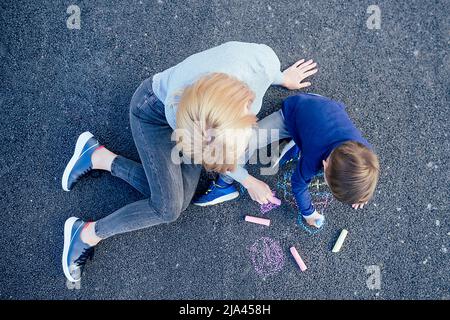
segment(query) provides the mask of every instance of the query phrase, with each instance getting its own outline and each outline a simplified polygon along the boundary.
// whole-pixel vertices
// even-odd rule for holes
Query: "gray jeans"
[[[175,221],[190,203],[198,183],[201,171],[201,166],[192,164],[175,164],[171,158],[171,151],[175,146],[175,142],[171,141],[172,129],[166,121],[163,104],[154,94],[151,87],[151,79],[146,79],[138,88],[131,99],[130,108],[130,122],[133,138],[138,151],[141,163],[136,162],[120,156],[115,158],[111,167],[111,174],[124,180],[148,198],[129,204],[96,222],[96,235],[103,239],[118,234],[145,228],[159,224]]]

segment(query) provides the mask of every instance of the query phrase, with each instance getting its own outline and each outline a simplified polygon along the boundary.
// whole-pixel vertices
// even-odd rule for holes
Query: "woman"
[[[234,178],[245,186],[254,200],[265,203],[271,200],[272,195],[269,187],[264,183],[252,177],[236,163],[243,153],[233,141],[248,142],[252,129],[256,123],[256,114],[260,111],[264,94],[270,85],[281,85],[290,89],[298,89],[311,85],[302,81],[317,71],[313,62],[301,60],[281,73],[279,60],[273,50],[266,45],[236,42],[230,42],[193,55],[177,65],[144,81],[135,92],[130,102],[130,121],[132,133],[141,161],[138,163],[116,154],[103,147],[91,133],[85,132],[78,137],[74,153],[63,174],[62,188],[67,191],[71,190],[81,176],[91,170],[105,170],[127,182],[148,198],[130,204],[95,222],[85,222],[78,218],[72,217],[67,220],[64,227],[64,245],[62,261],[65,276],[71,281],[79,281],[87,259],[91,257],[95,246],[102,240],[114,235],[174,221],[188,206],[194,194],[201,171],[201,165]],[[175,128],[182,131],[177,141],[171,141]],[[183,163],[179,153],[176,145],[182,151]]]

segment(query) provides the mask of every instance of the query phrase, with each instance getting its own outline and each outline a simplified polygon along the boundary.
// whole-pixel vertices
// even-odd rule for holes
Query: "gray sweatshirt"
[[[166,118],[170,126],[174,129],[176,128],[176,116],[178,100],[179,95],[186,86],[190,85],[203,76],[212,73],[224,73],[232,76],[246,83],[255,95],[255,99],[251,107],[252,112],[257,115],[261,108],[263,97],[270,85],[281,85],[283,80],[283,76],[280,70],[280,62],[274,51],[268,46],[263,44],[247,43],[232,41],[192,55],[175,66],[153,76],[152,88],[155,94],[165,105],[165,112]],[[239,166],[234,172],[228,172],[227,174],[240,183],[248,176],[248,172],[244,168]]]

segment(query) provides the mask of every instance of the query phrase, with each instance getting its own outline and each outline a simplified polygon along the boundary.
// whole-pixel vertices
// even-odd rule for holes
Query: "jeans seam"
[[[144,150],[150,150],[146,140],[145,137],[144,132],[142,128],[142,125],[139,121],[137,124],[139,128],[139,132],[142,138],[142,142],[144,145]],[[150,195],[149,200],[157,213],[159,211],[156,208],[152,199],[154,195],[154,192],[152,192],[152,188],[150,184],[150,181],[148,181],[149,184],[149,188],[151,196]],[[150,152],[147,155],[149,159],[149,167],[150,165],[152,171],[154,172],[155,171],[154,160]],[[158,179],[154,182],[157,184],[158,190],[158,194],[162,194],[162,187],[160,182]],[[145,173],[145,168],[144,171]],[[148,180],[148,176],[147,179]]]

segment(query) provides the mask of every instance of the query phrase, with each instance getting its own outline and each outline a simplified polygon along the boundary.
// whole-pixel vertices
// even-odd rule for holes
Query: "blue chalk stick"
[[[316,220],[316,225],[318,228],[322,227],[323,223],[325,219],[325,217],[322,217]]]

